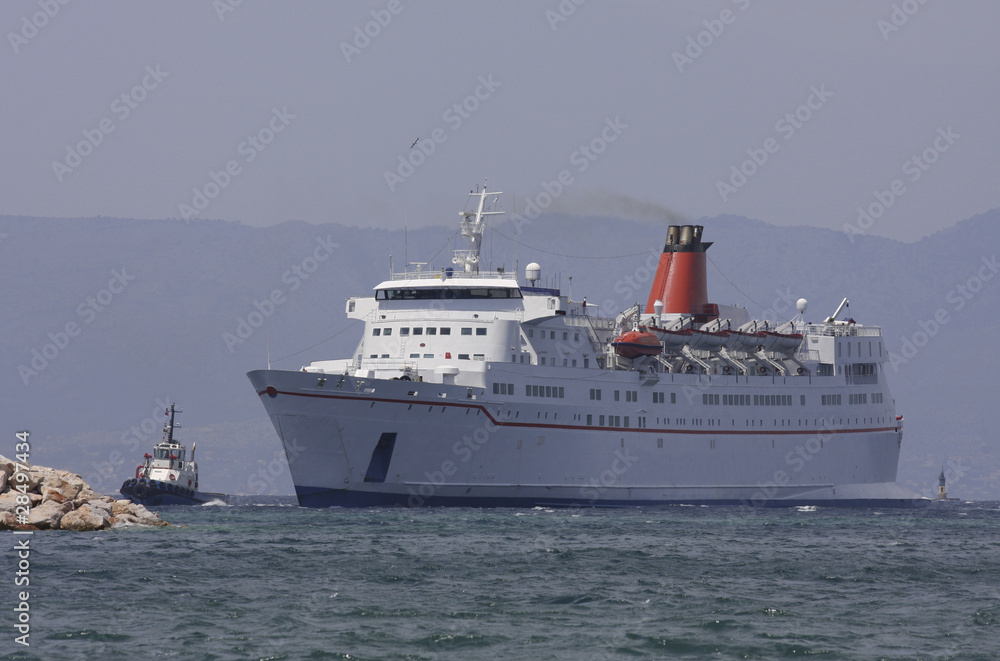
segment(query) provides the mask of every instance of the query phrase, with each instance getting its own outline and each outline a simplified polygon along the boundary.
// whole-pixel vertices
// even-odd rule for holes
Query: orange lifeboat
[[[638,330],[634,330],[622,334],[615,339],[612,343],[616,353],[621,356],[629,359],[641,356],[648,356],[657,355],[662,352],[662,346],[656,336],[648,332]]]

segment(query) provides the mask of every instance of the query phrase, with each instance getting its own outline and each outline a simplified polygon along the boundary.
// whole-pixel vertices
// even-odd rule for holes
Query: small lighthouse
[[[946,481],[945,474],[943,468],[939,476],[939,483],[937,499],[940,500],[947,500]]]

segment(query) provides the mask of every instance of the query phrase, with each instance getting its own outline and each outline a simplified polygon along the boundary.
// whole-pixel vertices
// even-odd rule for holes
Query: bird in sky
[[[411,150],[417,143],[418,143],[419,139],[418,137],[416,140],[414,140],[410,147]]]

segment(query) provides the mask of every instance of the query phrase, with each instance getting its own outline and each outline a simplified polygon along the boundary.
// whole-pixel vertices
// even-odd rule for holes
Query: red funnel
[[[717,317],[717,307],[709,303],[707,293],[706,252],[712,242],[701,242],[702,226],[669,226],[667,238],[650,293],[645,312],[650,314],[654,313],[653,303],[657,300],[663,301],[663,313],[685,314],[694,315],[699,323],[703,323]]]

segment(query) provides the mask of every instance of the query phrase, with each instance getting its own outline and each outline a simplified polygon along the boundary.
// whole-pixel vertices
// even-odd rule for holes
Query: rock
[[[158,515],[150,511],[141,504],[132,504],[127,513],[136,517],[141,524],[152,526],[168,526],[170,524],[160,519]]]
[[[47,490],[43,497],[43,501],[51,500],[58,503],[64,503],[68,501],[60,492],[53,490]]]
[[[0,512],[14,512],[17,505],[15,500],[20,493],[12,490],[0,495]]]
[[[0,454],[0,471],[4,472],[9,477],[13,475],[15,469],[14,462],[6,457]]]
[[[28,466],[23,479],[15,481],[15,462],[0,455],[0,530],[38,530],[63,529],[80,531],[105,529],[115,525],[137,525],[162,527],[171,525],[156,514],[127,500],[115,500],[94,491],[78,474],[42,466]],[[25,523],[19,523],[16,511],[18,498],[27,498],[31,508]]]
[[[60,528],[65,530],[84,531],[100,530],[110,526],[110,513],[102,508],[93,506],[86,504],[79,508],[65,514],[60,521]]]
[[[103,495],[93,491],[90,487],[85,485],[85,486],[78,495],[77,497],[87,500],[103,499],[105,497]]]
[[[64,476],[53,473],[45,476],[40,486],[40,490],[44,500],[54,499],[60,502],[76,499],[86,484],[80,479],[73,480],[71,474]]]
[[[59,503],[51,500],[42,503],[36,507],[32,507],[27,518],[27,524],[37,526],[38,529],[55,529],[59,528],[60,522],[63,517],[73,506],[69,503]]]
[[[127,499],[120,499],[114,501],[112,505],[112,516],[117,516],[120,514],[128,512],[132,502]]]
[[[89,505],[107,512],[109,517],[112,515],[113,501],[110,497],[104,497],[104,498],[88,501]]]
[[[44,476],[32,466],[25,474],[27,479],[26,485],[26,489],[31,492],[38,492],[38,488]],[[19,486],[24,482],[18,481],[16,486]]]
[[[112,528],[124,527],[138,525],[142,525],[136,516],[123,512],[113,517],[110,519]]]

